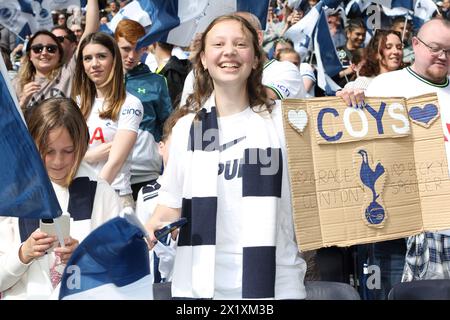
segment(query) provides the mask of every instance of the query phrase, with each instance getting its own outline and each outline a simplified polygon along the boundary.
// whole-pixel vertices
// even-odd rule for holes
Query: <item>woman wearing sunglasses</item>
[[[24,111],[35,105],[45,99],[56,96],[68,97],[70,96],[72,80],[75,69],[76,61],[74,57],[69,63],[63,64],[64,51],[58,38],[52,33],[46,30],[40,30],[33,35],[30,39],[17,76],[12,82],[17,94],[20,106]],[[86,27],[83,37],[97,30],[99,25],[99,9],[97,0],[88,0],[87,4]]]

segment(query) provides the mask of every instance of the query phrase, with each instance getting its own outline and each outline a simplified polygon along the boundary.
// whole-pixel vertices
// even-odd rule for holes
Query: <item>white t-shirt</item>
[[[307,78],[314,82],[314,84],[306,94],[305,97],[307,98],[311,97],[315,97],[315,86],[317,82],[317,80],[314,72],[314,68],[308,63],[301,63],[300,66],[300,73],[302,77],[303,78]]]
[[[366,90],[370,84],[374,77],[370,77],[360,76],[353,81],[348,82],[343,88],[354,89]]]
[[[248,108],[240,113],[225,117],[218,117],[220,146],[225,146],[220,153],[219,166],[218,189],[216,233],[215,282],[214,299],[240,299],[242,287],[242,242],[243,236],[241,222],[240,207],[242,196],[242,182],[239,169],[245,146],[247,125],[252,110]],[[303,279],[306,269],[305,263],[298,254],[293,227],[288,177],[287,173],[283,173],[283,191],[280,208],[277,214],[277,268],[276,280],[277,286],[284,289],[275,292],[276,298],[284,299],[295,298],[304,298],[305,292],[303,285]],[[158,197],[158,203],[171,208],[181,208],[182,200],[183,186],[186,182],[185,176],[189,174],[190,170],[186,165],[187,149],[190,129],[192,121],[192,115],[187,115],[178,121],[173,130],[170,151],[171,155],[168,164],[161,179],[161,186]],[[285,146],[282,120],[281,107],[278,102],[272,114],[281,145]]]
[[[97,147],[103,143],[112,142],[118,130],[130,130],[137,133],[138,131],[139,125],[143,117],[143,107],[139,99],[127,92],[126,99],[120,111],[118,121],[113,121],[110,119],[102,119],[99,117],[99,113],[103,106],[104,98],[96,98],[87,122],[89,129],[90,139],[89,148]],[[121,195],[131,194],[131,166],[132,150],[128,156],[128,157],[111,185]],[[91,164],[95,171],[99,174],[106,163],[107,160]]]
[[[160,178],[158,180],[143,187],[139,190],[137,199],[136,204],[136,215],[141,222],[144,226],[153,213],[155,209],[158,202],[158,193],[161,186],[160,183]]]
[[[297,66],[288,61],[284,61],[270,60],[264,64],[262,81],[263,85],[270,88],[275,91],[279,99],[294,98],[304,98],[306,93],[305,90],[300,72]]]
[[[439,85],[432,83],[416,74],[411,68],[408,67],[401,70],[385,73],[374,78],[366,90],[366,96],[382,96],[403,97],[408,98],[429,93],[436,93],[439,101],[443,132],[446,138],[445,145],[450,175],[450,133],[447,124],[450,126],[450,85],[448,80],[446,85]],[[450,236],[450,230],[447,230],[438,232],[438,233]]]
[[[249,108],[237,114],[218,118],[219,132],[219,139],[221,148],[219,164],[218,193],[220,196],[217,200],[217,219],[216,223],[219,228],[216,228],[215,295],[215,299],[225,299],[231,296],[240,296],[242,283],[242,217],[240,208],[242,204],[235,199],[242,199],[242,187],[241,164],[245,145],[243,142],[246,138],[246,130],[249,117],[252,110]],[[234,141],[234,145],[228,143]]]
[[[150,259],[150,269],[154,282],[156,277],[154,257],[155,253],[159,258],[158,269],[161,277],[168,281],[172,281],[173,264],[174,262],[177,244],[177,240],[173,241],[170,236],[169,236],[164,243],[160,241],[156,243],[155,247],[151,250],[149,255]],[[139,190],[136,205],[136,214],[141,223],[144,225],[152,215],[156,207],[158,200],[158,193],[161,186],[159,183],[160,179],[158,181],[148,184]]]

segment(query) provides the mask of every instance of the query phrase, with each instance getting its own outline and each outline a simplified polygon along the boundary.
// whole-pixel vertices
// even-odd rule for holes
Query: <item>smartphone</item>
[[[168,234],[187,223],[187,219],[183,217],[178,220],[154,232],[154,234],[157,240],[159,240]]]
[[[70,216],[65,214],[57,218],[53,219],[41,219],[39,228],[41,232],[47,233],[50,236],[57,236],[56,228],[54,220],[58,220],[61,227],[61,230],[63,238],[68,238],[70,235]],[[48,251],[52,250],[59,245],[59,241],[56,241],[53,245]]]

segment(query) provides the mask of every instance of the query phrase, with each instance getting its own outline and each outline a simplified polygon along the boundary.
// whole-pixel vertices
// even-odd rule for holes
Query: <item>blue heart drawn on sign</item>
[[[412,107],[409,111],[409,116],[410,116],[412,120],[420,122],[427,124],[438,115],[438,109],[436,105],[432,104],[426,104],[423,108],[416,106],[417,107]]]

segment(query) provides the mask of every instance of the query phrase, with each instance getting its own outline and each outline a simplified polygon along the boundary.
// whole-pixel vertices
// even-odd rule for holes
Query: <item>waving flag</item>
[[[141,229],[124,218],[118,217],[105,223],[96,229],[76,248],[68,262],[62,277],[59,299],[75,300],[110,299],[153,299],[152,278],[150,274],[149,253],[147,245],[144,239],[144,233]]]
[[[438,9],[434,1],[430,0],[392,0],[391,6],[383,6],[383,12],[388,16],[405,16],[405,18],[413,20],[413,24],[414,30],[418,30],[422,25],[424,23],[433,17],[433,16]]]
[[[331,78],[337,74],[342,69],[342,65],[337,55],[328,26],[323,8],[325,4],[320,0],[308,13],[304,18],[287,30],[285,36],[294,42],[294,49],[299,53],[301,57],[305,57],[311,49],[314,53],[317,61],[318,83],[319,87],[323,89],[329,95],[331,95],[340,88]]]
[[[54,10],[63,9],[67,9],[70,11],[72,7],[86,6],[86,0],[40,0],[36,1],[30,0],[0,0],[0,23],[23,39],[28,35],[32,34],[41,29],[45,29],[49,30],[54,26],[51,13]]]
[[[8,74],[3,60],[0,56],[1,75],[0,80],[0,94],[1,98],[0,107],[0,155],[0,216],[10,216],[22,218],[44,218],[48,219],[60,216],[62,212],[48,176],[36,147],[26,127],[16,99],[14,91],[9,81]]]
[[[23,39],[27,36],[31,34],[39,29],[39,25],[35,19],[31,6],[29,5],[22,7],[17,0],[9,1],[11,0],[0,0],[0,23]]]
[[[314,40],[314,51],[317,63],[317,85],[324,90],[327,95],[334,95],[337,90],[342,88],[334,82],[331,78],[337,74],[342,70],[342,65],[339,59],[331,37],[324,11],[322,10],[320,13],[319,19],[313,36]]]
[[[180,46],[188,46],[197,32],[202,32],[211,21],[217,16],[238,11],[247,11],[257,15],[262,24],[264,30],[266,21],[269,0],[199,0],[194,2],[190,0],[134,0],[119,11],[108,25],[108,27],[113,33],[119,21],[125,18],[137,21],[146,28],[147,34],[138,42],[137,47],[147,46],[157,41],[165,42]]]
[[[425,22],[432,18],[435,13],[438,9],[436,3],[431,0],[416,0],[414,11],[413,21],[414,29],[416,30],[420,28]]]

